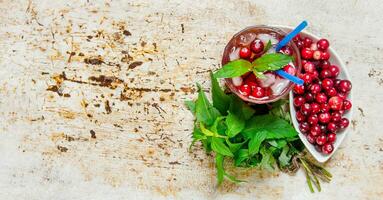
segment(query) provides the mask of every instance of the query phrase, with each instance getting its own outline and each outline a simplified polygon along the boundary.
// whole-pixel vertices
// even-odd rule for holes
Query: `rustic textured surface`
[[[210,1],[121,1],[51,1],[47,0],[25,1],[0,0],[0,199],[163,199],[167,198],[186,199],[238,198],[245,199],[378,199],[383,196],[383,139],[382,132],[383,66],[383,19],[381,15],[382,6],[380,0],[364,1],[357,0],[333,1],[259,1],[251,3],[242,0]],[[305,178],[301,172],[295,176],[261,173],[254,171],[235,171],[237,175],[249,181],[239,186],[228,184],[217,190],[215,186],[215,172],[212,159],[200,149],[188,154],[193,117],[183,105],[183,100],[195,97],[194,82],[200,82],[208,88],[208,71],[219,67],[221,52],[227,40],[237,31],[247,26],[257,24],[270,24],[295,25],[305,18],[310,22],[309,31],[328,38],[334,47],[347,63],[354,83],[354,117],[349,135],[339,150],[327,164],[335,176],[331,184],[323,184],[323,193],[311,194],[305,184]]]

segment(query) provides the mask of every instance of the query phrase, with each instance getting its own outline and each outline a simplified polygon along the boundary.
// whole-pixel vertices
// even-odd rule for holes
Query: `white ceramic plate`
[[[328,155],[318,152],[312,144],[307,141],[306,136],[302,134],[299,130],[299,124],[295,117],[296,113],[295,109],[293,105],[293,93],[291,90],[289,99],[290,103],[290,108],[291,118],[293,122],[294,127],[297,131],[301,140],[309,151],[317,161],[322,162],[326,162],[336,151],[346,136],[347,133],[350,128],[351,124],[351,119],[353,111],[353,106],[349,111],[345,112],[344,117],[350,120],[350,124],[347,128],[337,132],[337,136],[336,140],[334,144],[334,149],[332,153]],[[352,82],[346,68],[346,66],[339,56],[331,46],[331,40],[330,43],[330,48],[327,50],[330,52],[331,56],[329,60],[331,64],[336,65],[340,67],[340,73],[338,77],[340,79],[346,79]],[[302,37],[308,36],[314,40],[315,42],[321,38],[305,31],[300,33]],[[275,25],[274,27],[280,28],[286,32],[290,32],[293,28],[291,27]],[[352,102],[352,96],[353,92],[351,90],[347,98]]]

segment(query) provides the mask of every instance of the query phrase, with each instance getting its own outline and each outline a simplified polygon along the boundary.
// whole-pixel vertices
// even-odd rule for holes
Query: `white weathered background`
[[[383,7],[380,0],[365,1],[361,0],[282,1],[278,0],[256,1],[233,0],[217,1],[151,1],[147,0],[131,1],[116,0],[102,1],[82,0],[60,1],[42,0],[26,1],[0,0],[0,199],[164,199],[235,199],[381,199],[383,195],[383,119],[382,115],[383,83]],[[194,82],[200,82],[209,87],[208,71],[219,67],[221,53],[227,41],[235,32],[249,25],[262,24],[277,24],[295,26],[305,18],[310,24],[309,31],[327,38],[346,62],[353,81],[354,99],[354,117],[351,131],[339,150],[326,165],[335,176],[330,184],[323,184],[323,192],[314,194],[309,193],[302,171],[295,175],[259,173],[255,170],[232,172],[249,181],[238,186],[228,183],[218,190],[215,186],[215,169],[211,157],[205,155],[198,145],[193,153],[188,153],[193,117],[183,104],[183,100],[195,97]],[[92,81],[88,77],[101,75],[115,78],[110,85]],[[86,64],[83,59],[98,56],[105,62],[100,65]],[[45,89],[56,85],[67,97]],[[129,69],[129,65],[135,61],[142,61],[143,65]],[[107,100],[111,108],[111,114],[104,109]],[[67,75],[64,81],[57,76],[63,72]],[[128,30],[132,36],[125,36],[122,30]],[[96,138],[91,138],[90,129],[96,133]]]

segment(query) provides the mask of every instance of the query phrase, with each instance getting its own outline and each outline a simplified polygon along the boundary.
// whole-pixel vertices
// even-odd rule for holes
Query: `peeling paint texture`
[[[0,0],[0,199],[26,199],[30,200],[61,199],[336,199],[381,199],[383,195],[383,119],[382,114],[383,84],[383,20],[381,13],[383,7],[380,0],[316,1],[253,1],[235,0],[213,1],[196,0],[192,1],[139,0],[135,1],[112,0],[98,1],[76,0],[60,1],[38,0]],[[209,71],[219,68],[222,51],[226,43],[234,33],[247,26],[258,24],[277,24],[294,26],[304,19],[310,22],[309,31],[327,38],[347,64],[353,83],[355,112],[350,133],[336,154],[326,165],[335,176],[330,184],[323,184],[321,193],[311,194],[306,185],[302,171],[293,176],[278,173],[272,174],[255,170],[230,170],[234,174],[249,181],[240,185],[225,183],[222,188],[217,189],[213,159],[197,145],[192,153],[188,153],[194,116],[184,106],[183,101],[196,96],[195,83],[200,82],[205,87],[209,86]]]

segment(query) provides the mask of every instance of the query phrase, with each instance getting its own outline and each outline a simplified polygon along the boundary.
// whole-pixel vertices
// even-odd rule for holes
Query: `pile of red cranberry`
[[[352,87],[351,81],[337,79],[340,72],[339,67],[332,64],[328,61],[331,55],[328,51],[329,43],[327,39],[319,39],[316,43],[309,37],[301,38],[299,35],[294,38],[295,43],[301,51],[302,65],[302,73],[299,77],[305,81],[303,86],[296,85],[293,89],[294,94],[293,103],[296,109],[296,118],[299,123],[299,128],[302,133],[305,134],[308,141],[315,146],[318,151],[329,155],[334,149],[333,144],[336,139],[336,132],[349,126],[349,120],[341,115],[351,109],[352,103],[346,98]]]

